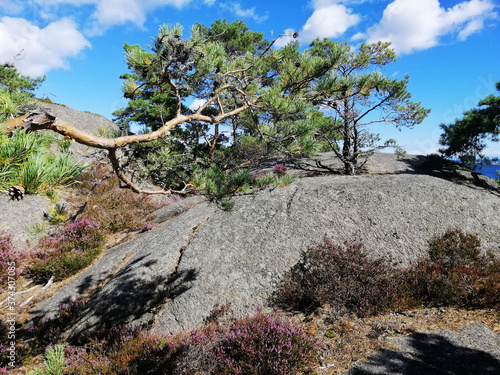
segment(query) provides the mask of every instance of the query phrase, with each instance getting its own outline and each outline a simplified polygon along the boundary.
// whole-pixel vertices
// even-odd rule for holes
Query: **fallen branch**
[[[19,295],[21,295],[29,292],[39,287],[39,285],[35,285],[37,286],[32,287],[29,289],[14,293],[14,294],[8,296],[7,298],[0,302],[0,306],[4,305],[7,301],[16,297]]]
[[[46,290],[53,284],[54,276],[52,276],[45,286],[41,289],[41,293],[42,292]],[[22,307],[28,304],[37,294],[32,296],[22,303],[21,302],[20,307]]]

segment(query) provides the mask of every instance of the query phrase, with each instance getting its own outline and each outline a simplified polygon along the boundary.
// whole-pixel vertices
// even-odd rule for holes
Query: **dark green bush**
[[[336,245],[328,238],[325,242],[310,248],[304,253],[303,258],[285,277],[280,285],[276,294],[275,302],[284,308],[311,313],[317,308],[328,304],[338,312],[351,312],[361,316],[366,316],[384,312],[394,306],[397,302],[398,288],[399,282],[396,269],[383,259],[373,259],[366,255],[361,244],[347,243],[341,246]]]
[[[461,229],[450,229],[444,235],[435,237],[430,241],[428,256],[419,259],[414,266],[409,268],[406,272],[406,282],[404,292],[416,303],[444,305],[452,305],[469,308],[494,307],[500,305],[500,259],[481,251],[479,238],[473,234],[465,234]]]

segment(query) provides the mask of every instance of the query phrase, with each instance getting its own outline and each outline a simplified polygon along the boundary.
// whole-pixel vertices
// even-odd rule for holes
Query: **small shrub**
[[[67,365],[66,374],[128,374],[132,373],[147,374],[193,375],[198,374],[232,374],[239,375],[262,374],[271,375],[312,373],[312,367],[316,362],[319,345],[313,338],[308,337],[304,330],[295,322],[278,315],[258,312],[255,316],[222,324],[214,322],[192,331],[172,337],[151,334],[136,328],[118,327],[92,332],[86,336],[87,343],[83,348],[67,348]]]
[[[393,306],[397,300],[398,283],[397,272],[385,259],[372,259],[365,254],[361,244],[346,243],[342,246],[335,245],[332,241],[327,239],[324,243],[310,248],[304,255],[302,261],[298,264],[288,273],[276,292],[276,303],[286,308],[310,313],[319,307],[327,304],[339,312],[351,312],[361,316],[366,316],[384,312]]]
[[[270,314],[265,314],[259,311],[255,316],[249,318],[236,320],[223,330],[224,334],[217,340],[214,348],[216,364],[216,374],[258,374],[281,375],[303,373],[312,373],[313,369],[312,365],[316,361],[317,343],[312,339],[308,337],[304,330],[286,320]]]
[[[8,276],[16,278],[23,272],[25,263],[28,258],[28,254],[24,252],[15,249],[12,242],[12,236],[5,232],[0,232],[0,270],[3,280],[0,284],[0,293],[4,292],[8,286]]]
[[[29,277],[33,279],[36,283],[46,283],[53,275],[55,281],[59,281],[65,278],[73,275],[80,270],[90,265],[95,258],[100,254],[104,240],[104,236],[98,224],[89,220],[83,219],[70,224],[66,225],[60,233],[42,240],[41,246],[42,250],[33,255],[33,260],[29,267],[27,272]]]
[[[90,190],[91,191],[84,211],[80,218],[94,220],[98,222],[102,230],[108,233],[112,233],[129,230],[146,230],[151,229],[151,225],[148,225],[148,221],[152,218],[151,213],[156,210],[170,203],[171,200],[161,199],[163,200],[156,199],[149,195],[137,194],[128,189],[124,189],[120,188],[118,178],[114,176],[106,178],[107,174],[111,171],[101,168],[97,168],[91,173],[84,173],[81,178],[82,184],[81,188]]]
[[[500,302],[500,259],[490,254],[486,254],[481,251],[479,238],[475,235],[463,233],[460,229],[450,229],[444,235],[435,237],[430,241],[428,256],[418,260],[415,265],[406,271],[407,284],[403,291],[416,303],[447,305],[453,305],[470,308],[481,308],[498,306]]]
[[[286,174],[278,179],[277,182],[278,186],[283,187],[290,184],[294,181],[294,179],[293,175],[289,174]]]
[[[231,210],[233,206],[231,196],[240,192],[247,192],[252,184],[253,180],[251,175],[248,169],[238,169],[235,171],[226,173],[218,165],[214,164],[207,169],[198,168],[193,175],[192,183],[210,200],[217,203],[221,207],[226,210]]]
[[[49,224],[45,221],[41,222],[39,222],[31,224],[27,227],[29,237],[34,240],[38,241],[44,237],[47,233],[48,225]]]
[[[43,365],[34,370],[30,371],[27,375],[62,375],[64,370],[64,345],[56,345],[54,346],[50,346],[46,351],[46,359]]]
[[[175,362],[170,363],[169,359],[176,358],[171,355],[176,352],[177,345],[170,340],[158,335],[152,335],[145,332],[128,338],[129,331],[120,327],[116,332],[125,332],[125,336],[121,337],[117,336],[115,341],[111,346],[105,339],[99,340],[95,340],[83,347],[68,347],[66,350],[66,357],[67,357],[65,374],[69,375],[104,374],[124,375],[133,373],[138,374],[174,374]]]
[[[50,209],[50,211],[48,217],[48,221],[49,223],[54,225],[63,223],[68,220],[68,217],[65,205],[56,203]]]
[[[71,303],[62,305],[59,308],[58,314],[55,317],[37,322],[28,330],[28,334],[33,340],[35,350],[36,349],[43,349],[50,345],[55,345],[61,341],[64,333],[77,319],[87,306],[87,300],[81,299]]]
[[[273,173],[279,177],[283,177],[284,176],[288,173],[288,169],[285,165],[281,164],[278,164],[273,167]]]
[[[254,184],[258,187],[264,187],[272,184],[276,181],[276,177],[271,173],[268,173],[262,172],[260,173],[255,175],[254,178]]]

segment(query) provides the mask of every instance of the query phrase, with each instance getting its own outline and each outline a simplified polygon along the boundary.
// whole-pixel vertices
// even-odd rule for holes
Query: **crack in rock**
[[[192,230],[184,244],[180,247],[179,251],[179,255],[176,262],[173,272],[169,275],[168,280],[167,295],[171,294],[170,292],[176,289],[177,285],[176,281],[185,282],[190,280],[185,280],[179,269],[182,259],[186,250],[192,241],[194,239],[199,228],[205,224],[209,220],[208,216],[197,225],[192,228]],[[161,315],[162,309],[157,309],[154,314],[153,323],[151,326],[154,327],[158,323],[158,319]],[[174,312],[172,312],[172,316],[179,327],[184,327],[180,320]],[[165,302],[164,306],[165,308],[173,298],[168,298]]]
[[[187,240],[185,244],[182,245],[179,251],[179,256],[176,262],[175,268],[171,275],[171,277],[176,277],[174,276],[178,273],[178,269],[185,251],[194,238],[198,229],[202,226],[207,222],[209,218],[204,218],[199,224],[192,228],[192,231]]]
[[[292,204],[295,197],[299,189],[299,187],[296,187],[294,191],[289,199],[287,203],[287,211],[286,209],[287,215],[289,215],[291,214]]]

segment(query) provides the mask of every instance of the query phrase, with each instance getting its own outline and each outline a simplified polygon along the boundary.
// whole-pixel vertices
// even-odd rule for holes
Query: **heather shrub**
[[[16,327],[16,338],[18,334],[18,327],[10,325],[14,322],[8,320],[7,318],[13,319],[12,318],[3,316],[0,320],[0,338],[3,338],[0,341],[0,374],[9,374],[12,369],[12,362],[16,365],[24,363],[31,357],[31,350],[27,345],[16,340],[14,349],[10,344],[12,340],[11,335],[13,328]],[[11,355],[15,354],[15,358]]]
[[[88,301],[84,299],[80,299],[68,304],[61,305],[57,314],[55,317],[38,321],[30,328],[29,328],[27,333],[28,337],[33,344],[34,349],[43,349],[50,345],[55,345],[61,341],[66,330],[71,327],[85,309]]]
[[[275,314],[265,314],[259,311],[254,317],[223,323],[213,322],[196,330],[172,337],[156,335],[141,331],[140,328],[114,327],[107,330],[95,331],[85,336],[87,343],[81,348],[71,347],[67,349],[66,374],[169,374],[173,375],[188,374],[236,374],[241,375],[260,374],[267,375],[312,373],[312,367],[315,363],[318,344],[293,322]]]
[[[11,235],[5,232],[0,232],[0,273],[4,281],[0,283],[0,294],[6,290],[8,286],[8,277],[15,279],[21,274],[24,268],[24,263],[28,257],[27,253],[16,250],[13,245]]]
[[[276,164],[273,168],[273,173],[278,176],[280,177],[284,176],[288,173],[288,169],[285,165],[281,164]]]
[[[148,358],[148,354],[159,348],[160,340],[147,333],[142,331],[141,327],[115,326],[111,327],[103,327],[89,332],[85,332],[78,338],[79,344],[85,343],[80,347],[68,347],[66,351],[67,355],[67,367],[66,374],[129,374],[129,367],[136,357],[144,358]]]
[[[95,171],[83,174],[80,180],[82,183],[81,189],[86,189],[90,191],[88,197],[85,209],[81,216],[83,218],[97,221],[103,231],[110,233],[129,230],[146,230],[152,228],[148,221],[152,218],[151,213],[163,206],[169,204],[171,200],[161,199],[156,199],[150,195],[138,194],[128,189],[124,189],[120,188],[118,178],[112,174],[108,169],[93,167]]]
[[[384,312],[394,306],[397,301],[398,283],[397,271],[385,259],[373,259],[367,256],[361,244],[348,243],[338,246],[328,239],[324,242],[310,248],[304,253],[303,258],[285,277],[281,283],[275,295],[275,302],[285,308],[309,313],[322,306],[327,304],[340,313],[351,312],[361,316],[366,316]]]
[[[450,229],[444,235],[433,238],[429,243],[428,256],[419,259],[414,266],[410,267],[406,272],[407,281],[403,289],[404,293],[417,303],[445,305],[453,305],[470,308],[478,308],[498,306],[500,299],[500,259],[481,251],[479,238],[473,234],[467,234],[459,229]]]
[[[90,265],[95,258],[100,254],[104,241],[104,236],[98,224],[89,220],[83,219],[67,225],[56,235],[47,238],[42,241],[41,246],[42,250],[33,255],[33,260],[28,269],[28,276],[33,279],[36,283],[46,283],[53,275],[56,282],[73,275],[80,270]]]
[[[265,314],[259,311],[255,316],[249,318],[236,320],[222,330],[223,334],[216,341],[213,351],[216,364],[214,374],[234,374],[243,375],[258,374],[281,375],[313,372],[313,365],[316,361],[317,343],[312,338],[308,337],[304,330],[284,319],[271,314]]]

